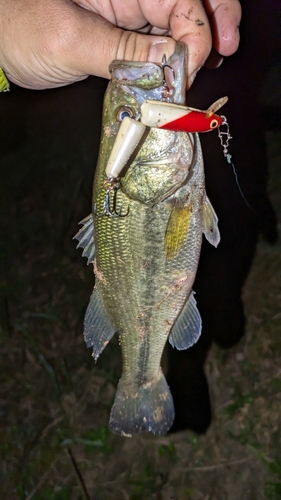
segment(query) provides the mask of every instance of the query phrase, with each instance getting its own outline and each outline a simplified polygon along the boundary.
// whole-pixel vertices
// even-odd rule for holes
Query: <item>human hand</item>
[[[89,74],[109,78],[108,64],[114,59],[161,62],[164,52],[168,58],[173,53],[176,41],[181,40],[188,45],[188,80],[190,86],[197,72],[206,60],[213,46],[217,52],[223,56],[231,55],[237,49],[239,42],[238,27],[241,15],[239,0],[203,0],[203,5],[200,0],[102,0],[25,0],[0,0],[0,64],[10,81],[24,87],[38,89],[57,87],[85,79]]]

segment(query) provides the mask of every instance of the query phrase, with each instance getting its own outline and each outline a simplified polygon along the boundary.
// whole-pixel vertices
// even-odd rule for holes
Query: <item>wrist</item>
[[[10,90],[10,88],[9,81],[8,81],[4,72],[1,67],[0,69],[0,92],[5,92]]]

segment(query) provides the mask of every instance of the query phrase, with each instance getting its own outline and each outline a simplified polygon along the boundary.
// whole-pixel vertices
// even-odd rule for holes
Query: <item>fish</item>
[[[75,237],[85,256],[94,267],[95,285],[84,318],[84,336],[87,347],[92,348],[94,359],[98,358],[114,334],[118,333],[122,354],[122,373],[110,415],[109,428],[113,433],[128,436],[141,432],[151,432],[156,435],[165,435],[172,426],[174,418],[173,400],[161,367],[161,358],[167,339],[174,348],[181,350],[191,347],[200,338],[202,323],[192,288],[198,265],[203,234],[212,245],[217,246],[220,239],[218,219],[205,190],[203,157],[198,134],[194,134],[151,127],[147,129],[116,183],[107,178],[105,171],[122,120],[127,116],[139,121],[142,104],[146,101],[163,101],[163,80],[166,87],[164,69],[171,68],[174,78],[170,77],[170,103],[185,105],[187,47],[178,41],[175,51],[165,64],[165,68],[150,62],[113,61],[110,66],[111,77],[104,99],[101,142],[93,186],[93,202],[92,213],[81,221],[82,227]]]

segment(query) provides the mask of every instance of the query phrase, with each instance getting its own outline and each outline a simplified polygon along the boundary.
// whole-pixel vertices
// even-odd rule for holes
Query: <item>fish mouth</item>
[[[163,62],[166,62],[161,65],[150,62],[140,62],[117,60],[112,61],[109,68],[111,75],[112,81],[116,82],[119,86],[126,85],[124,86],[150,90],[159,89],[162,93],[163,81],[167,84],[171,91],[171,97],[170,102],[177,104],[185,104],[185,98],[187,75],[187,47],[185,43],[181,42],[177,42],[174,52],[167,61],[163,57]],[[161,100],[160,94],[157,100]]]

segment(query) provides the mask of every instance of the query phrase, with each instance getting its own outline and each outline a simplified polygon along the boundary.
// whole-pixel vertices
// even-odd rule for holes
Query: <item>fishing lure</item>
[[[208,110],[203,111],[180,105],[165,102],[146,100],[141,106],[141,122],[145,125],[151,127],[155,127],[166,130],[191,133],[198,133],[211,131],[219,127],[223,122],[223,118],[214,113],[226,103],[228,99],[226,96],[213,103]]]
[[[167,102],[147,100],[141,105],[139,122],[138,121],[126,115],[122,121],[106,168],[106,173],[108,180],[117,179],[143,136],[147,127],[154,127],[171,131],[178,131],[190,133],[205,132],[213,130],[219,127],[223,122],[223,118],[214,112],[220,109],[229,99],[225,97],[218,100],[214,103],[205,111],[198,110],[184,106]]]

